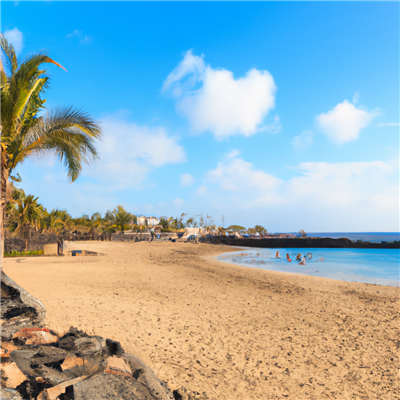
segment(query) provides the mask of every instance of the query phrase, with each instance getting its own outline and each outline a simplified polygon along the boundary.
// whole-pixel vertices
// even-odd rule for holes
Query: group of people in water
[[[309,262],[312,258],[312,253],[307,253],[307,254],[302,256],[301,252],[300,254],[299,252],[296,257],[296,261],[298,261],[299,265],[306,265],[306,258]],[[292,262],[288,253],[286,254],[286,258],[288,262]],[[281,258],[280,253],[281,252],[277,251],[276,256],[276,258]],[[324,259],[320,257],[320,259],[316,261],[324,261]]]

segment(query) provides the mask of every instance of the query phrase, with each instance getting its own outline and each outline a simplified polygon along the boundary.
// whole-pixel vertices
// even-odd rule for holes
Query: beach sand
[[[6,259],[3,268],[8,275],[43,303],[47,310],[47,326],[61,333],[72,326],[119,341],[125,350],[138,356],[174,389],[183,386],[206,394],[212,399],[399,399],[399,288],[377,286],[267,271],[217,262],[212,256],[237,249],[219,245],[160,242],[121,243],[109,242],[70,242],[68,249],[85,249],[103,253],[96,257],[49,257]]]

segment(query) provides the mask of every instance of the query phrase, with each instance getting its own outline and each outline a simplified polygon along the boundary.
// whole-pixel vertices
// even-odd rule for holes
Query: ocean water
[[[400,249],[353,249],[297,248],[284,249],[246,248],[238,252],[226,253],[216,258],[221,261],[261,269],[315,276],[339,280],[393,286],[399,286],[400,276]],[[311,260],[306,259],[306,265],[300,265],[296,258],[297,253],[303,255],[312,254]],[[276,251],[280,251],[281,258],[276,258]],[[287,252],[292,262],[288,262],[286,258]]]
[[[400,240],[400,232],[307,232],[307,236],[312,237],[317,237],[340,238],[347,238],[354,241],[360,240],[364,241],[375,242],[388,241],[386,242],[396,241]]]

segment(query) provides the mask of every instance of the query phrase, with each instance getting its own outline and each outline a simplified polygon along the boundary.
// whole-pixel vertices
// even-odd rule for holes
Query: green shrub
[[[20,252],[16,250],[12,250],[10,253],[4,252],[4,257],[18,257],[35,256],[39,256],[44,254],[44,251],[42,250],[30,251],[22,251]]]

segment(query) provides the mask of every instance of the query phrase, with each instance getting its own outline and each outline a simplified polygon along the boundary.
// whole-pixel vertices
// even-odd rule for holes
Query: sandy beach
[[[63,257],[11,258],[4,260],[4,270],[14,280],[42,302],[47,310],[47,326],[60,333],[73,326],[120,342],[125,350],[138,356],[174,389],[183,386],[206,394],[212,399],[400,399],[399,348],[399,288],[346,282],[246,268],[216,261],[212,257],[225,252],[239,250],[228,246],[163,242],[118,243],[112,242],[70,242],[68,249],[84,249],[102,253],[96,257]]]

